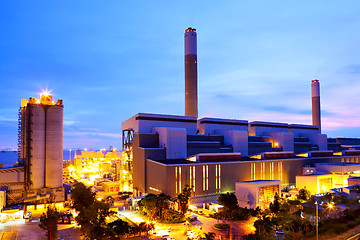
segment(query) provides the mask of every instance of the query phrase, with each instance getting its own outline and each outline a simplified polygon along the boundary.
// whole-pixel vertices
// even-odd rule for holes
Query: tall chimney
[[[320,100],[320,95],[319,80],[315,80],[317,79],[313,80],[312,80],[311,84],[312,102],[312,122],[314,126],[318,126],[319,128],[319,133],[321,133],[321,119]]]
[[[185,116],[189,116],[198,117],[198,110],[197,87],[197,40],[196,29],[188,27],[185,31],[184,37],[185,51]]]

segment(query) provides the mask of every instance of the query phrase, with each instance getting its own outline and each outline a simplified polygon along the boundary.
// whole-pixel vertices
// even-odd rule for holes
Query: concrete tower
[[[198,117],[198,109],[197,86],[197,40],[196,29],[190,28],[185,30],[184,38],[185,50],[185,116],[189,116]]]
[[[311,84],[312,102],[312,122],[314,126],[318,126],[319,128],[319,133],[321,133],[321,119],[320,100],[320,95],[319,80],[315,80],[317,79],[313,80],[312,80]]]
[[[45,92],[41,94],[39,99],[33,97],[27,100],[23,98],[19,114],[19,136],[20,158],[25,166],[25,180],[26,196],[28,197],[44,192],[40,189],[58,189],[63,187],[63,178],[62,174],[63,170],[63,103],[61,99],[55,103],[50,94]],[[56,195],[63,192],[62,190],[54,190],[55,200],[60,200]],[[51,190],[45,192],[53,192]]]

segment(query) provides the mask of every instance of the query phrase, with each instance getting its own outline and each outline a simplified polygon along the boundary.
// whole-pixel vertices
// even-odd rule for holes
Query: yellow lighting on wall
[[[255,159],[261,159],[261,154],[257,155],[250,156],[250,158]]]
[[[295,155],[297,156],[300,157],[309,157],[309,153],[304,153],[300,154]]]

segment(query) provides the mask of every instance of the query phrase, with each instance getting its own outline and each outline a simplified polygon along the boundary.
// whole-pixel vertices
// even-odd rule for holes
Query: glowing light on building
[[[178,193],[178,167],[175,167],[175,183],[176,187],[175,185],[176,193],[177,195]]]

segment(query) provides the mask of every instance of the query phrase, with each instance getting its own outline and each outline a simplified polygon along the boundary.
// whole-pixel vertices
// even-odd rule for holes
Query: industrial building
[[[330,192],[330,190],[334,188],[334,174],[330,173],[315,173],[317,174],[305,175],[300,175],[296,176],[296,185],[299,189],[304,188],[305,188],[310,191],[311,195],[316,194]]]
[[[70,164],[65,169],[69,174],[69,176],[78,179],[85,179],[89,181],[94,183],[98,179],[106,178],[110,178],[115,181],[117,186],[116,191],[120,189],[124,191],[129,191],[129,182],[131,182],[132,177],[126,170],[126,164],[125,157],[122,157],[122,152],[116,149],[111,149],[107,151],[103,149],[99,151],[86,150],[82,150],[78,149],[75,153],[74,161]]]
[[[357,140],[337,139],[327,139],[326,135],[321,133],[320,84],[318,79],[311,81],[312,125],[306,125],[257,121],[253,121],[213,118],[198,118],[197,93],[197,59],[196,30],[188,27],[185,32],[185,116],[164,115],[139,113],[122,123],[123,139],[123,155],[126,162],[127,171],[132,174],[132,180],[134,196],[141,196],[151,193],[164,193],[174,197],[181,192],[186,184],[192,186],[193,193],[191,203],[215,202],[220,193],[235,192],[235,182],[241,182],[268,183],[276,180],[276,185],[281,187],[294,186],[296,182],[296,176],[303,174],[303,167],[309,167],[313,172],[317,163],[360,163],[360,152],[343,152],[347,150],[352,150],[356,149]]]
[[[28,100],[22,99],[19,111],[19,118],[18,167],[0,169],[0,184],[7,192],[7,200],[11,203],[35,203],[60,202],[64,201],[63,174],[63,104],[62,100],[54,102],[50,93],[44,92],[39,99],[33,97]]]
[[[132,161],[134,195],[139,196],[149,193],[164,193],[174,196],[180,193],[185,184],[193,186],[193,202],[215,201],[219,193],[235,191],[235,182],[259,180],[280,180],[283,187],[295,185],[297,175],[302,175],[304,166],[313,166],[317,163],[339,162],[348,163],[360,163],[360,155],[334,155],[332,151],[327,150],[326,135],[318,134],[318,128],[311,126],[286,124],[282,123],[250,122],[239,120],[216,119],[212,118],[198,119],[191,117],[139,113],[123,123],[124,136],[132,136],[124,143],[124,152],[130,152]],[[295,153],[303,152],[298,157]]]
[[[272,202],[276,194],[280,195],[281,187],[281,182],[278,180],[257,180],[255,181],[248,181],[236,182],[236,186],[235,193],[237,197],[238,201],[240,207],[256,208],[257,207],[264,209],[268,208],[270,203]]]

